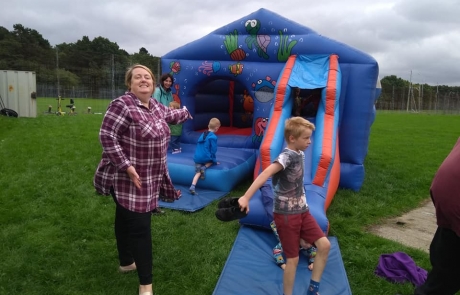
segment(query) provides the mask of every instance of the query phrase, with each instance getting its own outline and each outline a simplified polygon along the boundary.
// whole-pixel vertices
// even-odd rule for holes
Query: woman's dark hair
[[[169,73],[167,73],[163,74],[160,78],[160,84],[164,90],[169,91],[171,91],[172,86],[174,82],[173,76]],[[164,81],[169,78],[170,78],[172,83],[170,88],[169,89],[165,89],[164,86]]]

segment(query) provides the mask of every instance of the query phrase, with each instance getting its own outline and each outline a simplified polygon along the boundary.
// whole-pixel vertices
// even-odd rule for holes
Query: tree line
[[[414,84],[409,81],[400,78],[394,75],[390,75],[381,79],[382,92],[376,104],[377,109],[417,111],[427,110],[438,111],[451,111],[460,112],[460,87],[456,86],[440,85]]]
[[[92,40],[85,36],[73,43],[63,43],[53,46],[37,31],[19,24],[14,24],[12,32],[0,25],[0,69],[9,70],[34,71],[36,75],[37,83],[42,84],[56,85],[58,80],[61,87],[69,88],[81,86],[88,87],[92,93],[97,93],[100,88],[109,88],[113,87],[124,88],[124,74],[127,67],[132,64],[137,63],[144,64],[154,71],[159,70],[160,58],[153,56],[144,47],[140,48],[138,53],[128,54],[125,50],[120,48],[117,43],[103,37],[97,37]],[[431,97],[439,94],[460,93],[460,87],[453,87],[445,85],[411,85],[409,81],[400,78],[394,75],[386,76],[381,80],[382,90],[381,100],[395,100],[395,92],[404,92],[416,86],[417,92],[414,96]],[[398,95],[402,98],[405,94]]]
[[[0,25],[0,69],[5,70],[32,71],[36,73],[37,84],[45,84],[56,85],[58,80],[60,86],[67,88],[82,86],[88,87],[96,94],[100,88],[109,88],[115,85],[123,87],[125,70],[130,65],[137,63],[145,65],[154,71],[159,68],[160,58],[153,56],[144,47],[140,48],[138,53],[130,54],[115,43],[104,37],[97,37],[92,40],[85,36],[73,43],[63,43],[53,46],[37,31],[16,23],[11,31]]]

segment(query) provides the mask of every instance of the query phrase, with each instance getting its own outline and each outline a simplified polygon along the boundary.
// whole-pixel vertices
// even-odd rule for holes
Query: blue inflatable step
[[[283,270],[276,265],[272,256],[272,248],[277,244],[277,240],[272,232],[267,230],[245,226],[241,226],[232,249],[212,295],[282,295],[282,284]],[[351,292],[341,255],[338,243],[337,238],[333,237],[328,237],[331,243],[331,249],[329,255],[327,264],[321,280],[320,291],[321,295],[351,295]],[[293,294],[307,294],[307,290],[310,280],[311,272],[308,268],[307,259],[304,255],[300,255]]]

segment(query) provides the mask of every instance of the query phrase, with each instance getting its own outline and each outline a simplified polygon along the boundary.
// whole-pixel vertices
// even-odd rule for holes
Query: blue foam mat
[[[192,212],[199,210],[205,207],[214,201],[226,196],[229,192],[222,191],[218,191],[206,189],[196,188],[196,195],[191,195],[189,191],[189,186],[178,185],[174,185],[175,189],[180,189],[182,193],[182,197],[178,200],[172,203],[164,202],[159,200],[159,206],[163,208]]]
[[[212,295],[283,295],[282,284],[283,270],[276,265],[272,256],[272,249],[277,243],[275,236],[271,231],[247,226],[242,226],[238,234],[223,270]],[[343,263],[338,243],[337,238],[333,237],[328,237],[331,243],[331,249],[329,254],[328,261],[321,280],[320,287],[320,291],[321,295],[352,295]],[[297,271],[293,294],[307,294],[307,290],[310,280],[311,273],[308,269],[307,259],[304,255],[300,255],[299,263]]]

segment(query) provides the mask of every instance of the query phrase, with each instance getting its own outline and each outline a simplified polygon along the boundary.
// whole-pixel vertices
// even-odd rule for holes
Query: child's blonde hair
[[[289,142],[289,137],[292,136],[296,139],[300,137],[302,133],[305,129],[315,130],[315,125],[302,117],[290,117],[292,118],[286,120],[285,125],[284,135],[286,142]]]
[[[221,126],[220,120],[216,118],[212,118],[209,123],[208,126],[209,129],[214,129]]]
[[[169,107],[171,107],[173,109],[178,109],[180,108],[180,104],[178,102],[174,101],[172,101],[171,103],[170,101]]]

